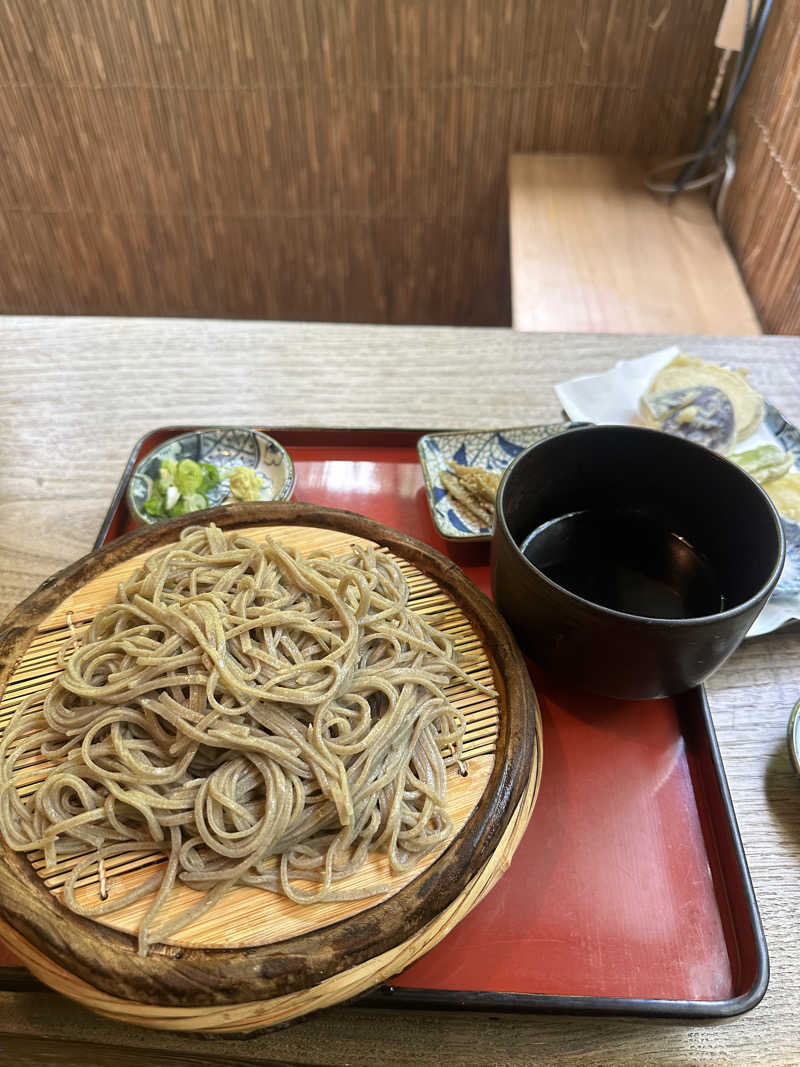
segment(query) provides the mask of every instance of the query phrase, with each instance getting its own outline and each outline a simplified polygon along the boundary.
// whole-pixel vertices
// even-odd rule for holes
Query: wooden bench
[[[670,333],[757,335],[762,332],[732,254],[722,237],[705,191],[683,194],[670,204],[644,188],[645,161],[611,156],[527,154],[510,158],[510,235],[513,327],[520,330],[543,331]]]

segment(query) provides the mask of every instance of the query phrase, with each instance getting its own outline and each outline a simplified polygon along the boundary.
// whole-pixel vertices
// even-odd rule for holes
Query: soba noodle
[[[232,885],[263,886],[299,903],[356,898],[382,892],[382,885],[353,890],[336,886],[378,850],[386,853],[392,872],[406,871],[453,834],[446,801],[447,764],[460,760],[465,720],[444,691],[457,677],[475,684],[456,663],[452,641],[410,608],[404,575],[387,554],[355,545],[343,558],[323,553],[307,559],[269,539],[261,543],[210,526],[185,529],[179,543],[153,554],[98,614],[36,711],[23,702],[0,742],[0,828],[7,846],[18,851],[43,850],[47,872],[69,860],[63,900],[77,914],[100,917],[156,892],[139,926],[139,952],[171,936],[207,912]],[[76,890],[95,873],[104,897],[109,861],[124,854],[167,859],[133,889],[90,904]],[[159,915],[178,881],[204,894],[198,902],[159,923]],[[43,755],[52,765],[42,782],[26,789],[32,762]]]

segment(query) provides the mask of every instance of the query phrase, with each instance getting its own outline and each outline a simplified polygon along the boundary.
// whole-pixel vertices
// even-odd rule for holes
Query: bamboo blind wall
[[[671,153],[693,147],[714,69],[713,39],[723,0],[229,0],[0,0],[0,312],[194,315],[361,321],[500,324],[508,321],[507,159],[514,150]]]
[[[723,220],[747,287],[766,332],[800,334],[800,0],[776,0],[755,66],[737,111],[737,170],[727,198]]]

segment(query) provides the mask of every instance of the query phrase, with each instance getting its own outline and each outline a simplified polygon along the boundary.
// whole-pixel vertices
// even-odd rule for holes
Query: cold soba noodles
[[[446,804],[447,765],[460,758],[464,716],[447,698],[444,688],[458,677],[489,693],[456,665],[452,641],[409,607],[406,580],[390,557],[369,547],[353,546],[347,556],[303,555],[268,539],[261,543],[211,526],[187,528],[178,543],[153,554],[99,613],[36,712],[27,700],[17,709],[0,743],[0,826],[5,841],[14,851],[43,851],[48,872],[66,859],[75,861],[65,883],[64,902],[79,915],[101,917],[156,892],[139,927],[139,952],[173,935],[206,912],[234,885],[265,887],[298,902],[352,899],[381,892],[381,885],[354,891],[336,887],[375,851],[385,852],[393,873],[409,869],[453,834]],[[155,873],[124,894],[89,904],[76,899],[76,888],[96,873],[103,891],[106,861],[125,853],[167,857]],[[160,913],[177,881],[203,893],[200,901],[158,924]],[[53,767],[30,792],[24,782],[40,753]]]

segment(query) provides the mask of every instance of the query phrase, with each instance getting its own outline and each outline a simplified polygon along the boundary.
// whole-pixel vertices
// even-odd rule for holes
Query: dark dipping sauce
[[[651,518],[640,513],[616,510],[573,512],[541,524],[520,545],[527,559],[557,585],[593,603],[636,616],[665,619],[697,618],[714,614],[724,609],[724,599],[716,572],[706,557],[683,538]]]

